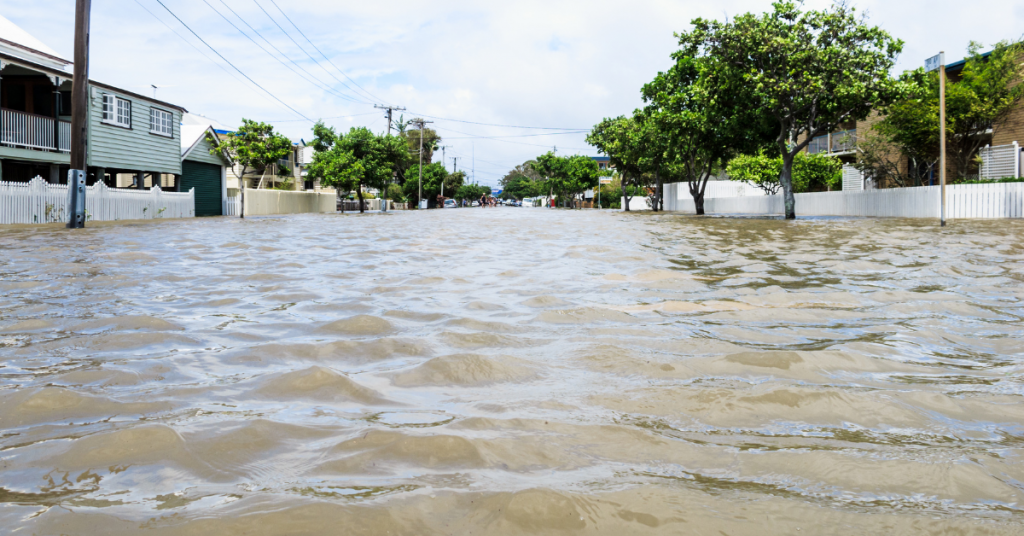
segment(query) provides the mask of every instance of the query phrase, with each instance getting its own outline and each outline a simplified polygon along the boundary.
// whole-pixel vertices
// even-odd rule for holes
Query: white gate
[[[987,146],[979,150],[982,162],[979,174],[979,180],[995,180],[1009,177],[1020,178],[1020,148],[1016,140],[1012,144],[992,147]]]
[[[864,183],[861,171],[850,165],[844,165],[842,168],[842,191],[860,191],[864,190]]]

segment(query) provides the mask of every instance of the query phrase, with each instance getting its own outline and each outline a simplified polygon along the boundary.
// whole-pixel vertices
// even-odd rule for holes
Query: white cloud
[[[415,113],[495,124],[587,128],[604,117],[628,113],[640,105],[639,88],[667,66],[676,42],[672,32],[685,30],[693,17],[717,18],[770,8],[769,1],[725,0],[715,3],[671,0],[611,1],[518,1],[505,3],[448,1],[441,4],[407,1],[347,2],[277,2],[318,46],[376,99],[345,88],[302,52],[319,57],[268,0],[258,0],[301,46],[288,40],[253,0],[223,0],[290,58],[335,90],[368,102],[384,101],[407,106],[406,119]],[[159,97],[231,125],[244,117],[273,122],[292,139],[311,138],[308,125],[289,110],[227,72],[224,65],[153,0],[93,0],[91,73],[94,78],[147,94],[151,83],[160,86]],[[907,2],[873,0],[854,3],[868,12],[871,21],[908,43],[897,68],[913,68],[942,48],[951,62],[961,57],[970,39],[990,43],[1020,36],[1024,10],[1019,3],[1000,1],[953,2],[948,0]],[[299,77],[238,33],[202,0],[161,0],[201,36],[248,75],[302,113],[346,129],[353,124],[384,130],[386,121],[370,105],[350,102]],[[469,168],[474,150],[479,181],[493,184],[510,167],[557,145],[560,152],[592,153],[579,134],[487,140],[451,139],[447,157],[458,156],[460,170]],[[68,58],[72,55],[73,11],[71,2],[0,0],[4,15]],[[521,135],[539,132],[439,121],[434,125],[448,137]],[[139,2],[216,61],[207,59],[140,7]],[[228,12],[221,0],[206,0],[246,31],[250,32]],[[824,7],[828,0],[808,0],[808,8]]]

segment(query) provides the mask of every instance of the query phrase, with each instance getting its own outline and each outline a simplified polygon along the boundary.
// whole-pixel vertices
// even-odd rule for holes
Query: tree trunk
[[[628,182],[626,178],[625,174],[623,174],[622,186],[623,198],[625,203],[624,210],[626,212],[630,211],[630,207],[629,207],[632,196],[628,195]]]
[[[241,174],[238,176],[240,189],[240,200],[241,204],[239,212],[240,212],[240,219],[244,219],[244,211],[245,207],[244,202],[245,183],[244,176],[247,169],[244,165],[241,168]],[[140,175],[140,185],[142,184]]]
[[[337,198],[340,202],[341,208],[341,213],[344,214],[345,212],[345,205],[344,200],[345,200],[341,190],[340,185],[334,187],[336,187],[336,194]]]
[[[359,210],[360,214],[364,214],[364,204],[362,190],[360,181],[357,185],[357,194],[359,205]]]
[[[704,193],[693,195],[695,206],[695,211],[696,215],[705,215],[704,200]]]
[[[795,198],[792,183],[792,173],[793,163],[795,154],[787,152],[783,154],[783,167],[780,180],[783,190],[785,213],[785,219],[791,220],[796,218],[795,209]]]
[[[662,201],[663,193],[663,181],[661,177],[659,172],[655,172],[656,185],[655,198],[654,202],[652,207],[653,211],[657,212],[661,210]]]

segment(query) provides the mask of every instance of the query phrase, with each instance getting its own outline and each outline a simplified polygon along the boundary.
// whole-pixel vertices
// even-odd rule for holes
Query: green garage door
[[[221,166],[211,164],[189,161],[183,161],[182,168],[181,185],[179,191],[186,192],[190,189],[195,188],[195,206],[196,216],[222,216],[221,181]]]

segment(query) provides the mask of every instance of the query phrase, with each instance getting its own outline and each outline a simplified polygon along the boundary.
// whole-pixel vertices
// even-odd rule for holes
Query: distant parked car
[[[473,201],[471,205],[473,207],[479,207],[480,205],[481,204],[477,201]]]
[[[455,200],[453,199],[446,199],[443,204],[443,208],[457,208],[457,204]]]

